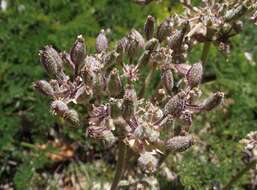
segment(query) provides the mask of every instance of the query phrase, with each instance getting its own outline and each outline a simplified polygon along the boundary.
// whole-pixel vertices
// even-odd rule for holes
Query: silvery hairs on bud
[[[70,52],[70,56],[72,61],[75,65],[78,69],[78,67],[83,61],[86,55],[85,46],[85,41],[82,35],[79,35],[76,40]]]
[[[105,35],[105,31],[102,29],[98,35],[96,39],[96,49],[97,53],[100,53],[106,50],[107,50],[108,46],[108,40],[106,36]]]
[[[63,62],[61,57],[57,51],[50,45],[49,45],[42,48],[44,49],[39,51],[40,60],[45,69],[49,75],[57,78],[62,79],[64,78],[63,67]]]
[[[205,111],[209,111],[213,109],[219,105],[220,105],[224,97],[224,93],[222,92],[216,92],[205,100],[203,102],[200,106],[201,109]]]
[[[144,31],[146,39],[147,40],[151,40],[149,39],[153,38],[155,26],[155,18],[153,16],[149,15],[147,18],[147,19],[144,26]]]
[[[186,76],[188,83],[191,88],[196,87],[201,83],[203,74],[203,67],[201,62],[199,62],[194,64],[193,64],[188,72]]]
[[[176,136],[166,141],[165,146],[166,147],[168,151],[177,152],[181,152],[186,150],[193,145],[194,141],[193,142],[193,137],[190,135],[186,136]]]
[[[33,85],[33,87],[41,93],[46,96],[53,97],[54,95],[54,91],[52,87],[47,81],[43,80],[38,80],[40,81],[36,81]]]

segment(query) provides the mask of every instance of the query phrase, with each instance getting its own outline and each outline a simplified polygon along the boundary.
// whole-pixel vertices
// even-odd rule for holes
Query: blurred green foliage
[[[169,15],[170,8],[177,11],[182,9],[175,2],[166,0],[159,4],[154,3],[146,7],[139,6],[129,1],[119,0],[9,0],[7,10],[0,10],[0,135],[0,184],[13,181],[17,189],[26,189],[30,185],[35,171],[49,162],[42,151],[36,150],[33,144],[46,143],[49,132],[56,122],[49,112],[48,101],[35,93],[32,88],[32,82],[47,77],[39,62],[37,53],[45,44],[53,44],[57,49],[68,51],[77,35],[81,34],[85,36],[89,51],[94,51],[95,37],[101,28],[112,30],[108,35],[111,42],[111,47],[115,45],[115,40],[119,39],[131,29],[135,28],[141,30],[148,14],[155,16],[159,21]],[[204,93],[208,94],[212,91],[219,90],[224,91],[228,100],[233,101],[230,105],[197,118],[191,131],[199,135],[200,139],[207,144],[203,151],[193,149],[185,152],[182,161],[170,165],[179,175],[186,189],[205,189],[217,182],[226,183],[235,171],[242,166],[240,151],[238,141],[251,131],[256,130],[257,124],[257,66],[252,64],[245,58],[244,53],[249,51],[253,56],[253,60],[257,61],[257,32],[256,27],[246,25],[244,33],[234,39],[232,53],[226,57],[219,53],[213,47],[211,52],[206,70],[217,75],[217,80],[204,84]],[[69,137],[75,141],[79,141],[86,144],[83,129],[77,130],[71,129],[66,132]],[[201,46],[191,54],[191,62],[197,61],[200,55]],[[242,189],[249,181],[249,176],[245,176],[238,184],[237,189]],[[16,165],[10,165],[10,161],[14,161]],[[93,170],[92,166],[88,172]],[[109,178],[110,174],[105,177]]]

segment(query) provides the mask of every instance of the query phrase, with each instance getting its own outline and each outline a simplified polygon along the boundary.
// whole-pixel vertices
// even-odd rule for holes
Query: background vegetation
[[[46,150],[40,150],[37,145],[46,143],[51,139],[53,131],[57,125],[61,125],[62,121],[55,120],[49,112],[48,101],[42,98],[33,91],[31,82],[47,77],[39,63],[38,52],[45,44],[53,44],[58,50],[68,50],[78,34],[84,34],[89,51],[93,51],[95,41],[95,37],[101,28],[110,29],[108,36],[111,42],[111,46],[115,45],[115,40],[119,39],[133,27],[141,31],[146,17],[150,14],[156,17],[160,21],[171,13],[178,12],[182,9],[177,1],[165,0],[161,3],[153,3],[146,7],[138,6],[131,1],[115,0],[9,0],[7,9],[0,9],[0,160],[0,189],[9,184],[17,189],[26,189],[30,187],[45,188],[50,185],[54,190],[56,180],[54,174],[58,171],[66,172],[81,171],[88,181],[110,181],[113,175],[114,159],[111,155],[104,156],[106,152],[85,137],[84,129],[66,129],[61,133],[67,141],[77,143],[78,149],[76,159],[57,162],[48,159],[47,154],[48,150],[57,151],[54,147],[48,146]],[[220,183],[224,184],[243,164],[241,160],[241,151],[238,141],[244,137],[248,132],[256,130],[257,124],[257,67],[255,62],[257,58],[257,33],[256,26],[246,24],[243,35],[234,38],[232,52],[229,56],[224,56],[213,48],[208,61],[208,72],[216,75],[216,79],[205,84],[204,92],[220,90],[225,92],[225,101],[223,106],[215,111],[198,117],[191,130],[198,135],[200,144],[183,154],[181,160],[174,162],[172,155],[168,160],[168,166],[179,175],[185,189],[209,189],[212,185]],[[250,182],[250,175],[246,175],[238,183],[236,189],[246,189]],[[200,48],[191,54],[191,62],[197,61],[200,53]],[[170,185],[162,178],[162,188],[167,189]],[[44,172],[49,177],[43,178],[39,176]],[[252,60],[245,58],[249,54],[253,56]],[[99,161],[102,157],[106,162]]]

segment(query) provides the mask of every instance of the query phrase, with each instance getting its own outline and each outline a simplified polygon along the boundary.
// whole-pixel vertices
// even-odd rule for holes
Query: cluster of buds
[[[103,140],[108,146],[112,146],[116,141],[122,142],[132,149],[138,156],[138,163],[145,171],[152,172],[158,168],[158,160],[162,154],[171,152],[175,153],[184,151],[193,145],[194,141],[193,136],[189,132],[194,115],[212,110],[220,104],[224,96],[223,92],[216,92],[205,99],[201,98],[202,93],[199,87],[202,81],[204,70],[205,58],[193,64],[188,64],[187,55],[196,43],[214,43],[227,52],[230,38],[241,31],[242,23],[239,19],[245,14],[251,12],[256,5],[256,1],[222,1],[212,1],[204,1],[204,6],[199,8],[193,7],[189,1],[182,1],[187,10],[186,15],[169,17],[157,26],[156,19],[148,15],[144,28],[144,35],[134,29],[126,36],[119,40],[116,47],[111,50],[104,30],[101,30],[96,39],[95,53],[91,54],[86,51],[85,39],[79,34],[69,53],[59,52],[51,46],[47,46],[39,53],[41,62],[50,78],[49,82],[41,80],[34,83],[34,87],[44,95],[52,99],[51,111],[71,124],[76,126],[85,125],[87,137]],[[79,104],[85,107],[89,117],[87,123],[82,123],[77,112],[70,108],[71,104]],[[153,76],[161,73],[159,85],[155,87],[156,93],[150,97],[145,95]],[[163,138],[162,132],[167,133],[171,135]],[[146,70],[149,70],[148,75],[144,75]],[[207,54],[205,47],[203,57]]]

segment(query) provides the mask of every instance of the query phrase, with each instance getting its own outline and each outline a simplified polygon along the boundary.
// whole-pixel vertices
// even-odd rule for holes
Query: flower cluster
[[[202,101],[202,93],[199,87],[203,78],[204,69],[210,44],[215,44],[224,54],[230,51],[230,38],[242,30],[242,23],[239,19],[245,14],[253,13],[252,20],[256,19],[256,1],[247,0],[239,1],[204,1],[203,6],[198,8],[191,5],[190,1],[182,1],[187,11],[183,16],[170,16],[158,25],[154,17],[148,16],[144,27],[143,34],[133,28],[128,35],[119,40],[115,48],[111,49],[104,30],[101,30],[96,39],[95,53],[86,52],[86,41],[80,34],[69,52],[59,52],[51,46],[47,46],[39,53],[41,62],[50,78],[49,82],[41,80],[34,83],[34,87],[43,94],[52,99],[51,111],[73,125],[86,125],[86,134],[92,138],[103,140],[107,146],[111,146],[116,142],[121,142],[134,151],[138,157],[139,166],[149,172],[154,172],[159,165],[158,159],[165,153],[185,151],[194,143],[193,136],[188,133],[192,124],[193,116],[202,112],[209,112],[220,104],[224,96],[223,92],[216,92]],[[202,58],[194,64],[188,64],[187,55],[197,43],[204,43]],[[77,112],[71,108],[71,104],[79,104],[85,107],[89,116],[88,123],[82,123]],[[147,92],[154,76],[160,75],[159,84],[154,87],[155,93],[149,96]],[[162,131],[168,131],[168,137],[163,138]]]

